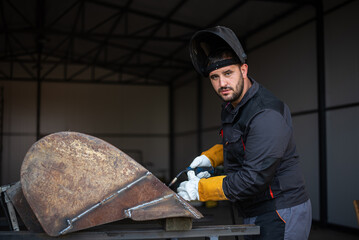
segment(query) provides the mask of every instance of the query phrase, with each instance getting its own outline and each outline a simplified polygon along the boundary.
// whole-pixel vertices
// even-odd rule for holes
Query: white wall
[[[152,87],[85,84],[43,83],[42,87],[40,133],[44,135],[61,131],[75,131],[96,136],[112,144],[132,156],[160,178],[169,178],[168,172],[169,152],[169,120],[168,87]],[[22,161],[28,149],[36,140],[36,83],[2,81],[0,85],[4,87],[5,102],[4,125],[4,146],[2,176],[2,183],[8,183],[18,181]]]

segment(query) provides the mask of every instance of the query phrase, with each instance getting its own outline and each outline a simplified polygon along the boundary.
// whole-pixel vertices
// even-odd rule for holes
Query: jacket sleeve
[[[245,154],[243,164],[239,171],[229,173],[226,178],[223,179],[223,190],[226,197],[231,200],[243,200],[248,199],[266,190],[269,186],[277,170],[279,164],[285,153],[285,151],[292,136],[292,128],[286,122],[283,116],[279,113],[273,110],[264,110],[264,111],[255,116],[249,123],[249,131],[246,139],[245,148]]]
[[[217,144],[215,145],[206,151],[202,152],[201,156],[202,155],[204,155],[208,157],[213,167],[216,167],[223,164],[223,145],[221,144]]]

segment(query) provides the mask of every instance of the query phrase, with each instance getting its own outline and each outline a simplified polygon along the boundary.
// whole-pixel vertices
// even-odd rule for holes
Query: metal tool
[[[187,168],[183,170],[179,173],[176,176],[170,183],[168,186],[169,187],[173,185],[183,173],[187,172],[191,170],[193,170],[194,171],[196,175],[201,172],[208,171],[211,175],[214,174],[214,168],[212,167],[198,167],[194,168],[188,167]]]

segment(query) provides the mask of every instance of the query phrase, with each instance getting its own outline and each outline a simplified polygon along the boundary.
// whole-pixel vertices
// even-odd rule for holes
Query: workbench
[[[118,221],[96,226],[80,231],[69,233],[59,237],[52,237],[47,234],[40,227],[41,233],[28,231],[22,222],[18,222],[18,217],[11,203],[5,194],[5,203],[9,217],[8,221],[10,231],[4,228],[4,223],[0,231],[0,240],[16,240],[20,239],[25,240],[51,240],[55,239],[78,240],[106,240],[129,239],[193,239],[204,238],[212,240],[217,240],[221,237],[228,236],[260,235],[260,227],[253,225],[236,224],[235,219],[232,219],[233,225],[218,225],[212,224],[216,218],[218,222],[222,222],[235,211],[229,206],[216,209],[214,208],[202,208],[201,212],[205,213],[206,218],[200,219],[195,219],[192,226],[192,218],[190,222],[191,227],[187,226],[188,221],[183,221],[187,218],[178,218],[182,221],[166,221],[170,219],[160,219],[149,221],[134,221],[130,219],[125,219]],[[226,215],[221,217],[218,212]],[[227,209],[228,213],[222,211]],[[5,187],[1,192],[5,192]]]
[[[259,235],[260,231],[259,226],[251,225],[217,225],[213,226],[202,226],[194,227],[190,230],[186,231],[166,231],[163,229],[144,229],[118,230],[96,231],[83,231],[71,233],[60,237],[55,237],[57,239],[76,240],[86,239],[87,240],[107,240],[130,239],[169,239],[202,238],[207,237],[211,240],[218,240],[222,236],[232,236],[255,235]],[[44,233],[33,233],[26,231],[0,231],[0,239],[13,240],[23,239],[26,240],[50,240],[56,239],[53,237],[51,237]]]

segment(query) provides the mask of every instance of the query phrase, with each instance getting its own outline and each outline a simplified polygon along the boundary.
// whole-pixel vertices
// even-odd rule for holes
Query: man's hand
[[[204,155],[199,155],[201,156],[196,157],[192,162],[190,165],[191,168],[202,167],[212,167],[212,165],[208,157]]]
[[[194,168],[199,167],[212,167],[211,163],[208,157],[204,155],[200,155],[194,159],[190,165],[190,167],[194,169]],[[211,175],[208,171],[204,171],[197,174],[197,177],[200,178],[207,178],[211,176]]]
[[[188,177],[188,181],[185,181],[181,183],[177,189],[178,195],[188,201],[199,200],[198,185],[198,183],[200,179],[195,174],[193,170],[187,172]]]

